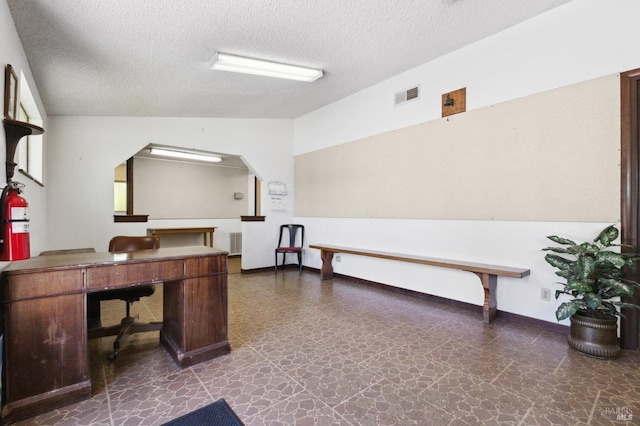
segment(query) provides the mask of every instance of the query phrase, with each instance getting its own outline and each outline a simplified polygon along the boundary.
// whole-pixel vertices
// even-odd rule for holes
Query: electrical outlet
[[[541,288],[541,300],[548,301],[550,301],[550,289],[546,288]]]
[[[339,255],[338,254],[335,258],[336,262],[339,263],[341,262],[341,256]]]

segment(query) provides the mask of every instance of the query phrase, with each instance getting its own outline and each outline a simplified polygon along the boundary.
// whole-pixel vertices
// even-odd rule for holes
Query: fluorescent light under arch
[[[157,148],[150,148],[150,154],[168,157],[202,161],[218,163],[223,159],[219,156],[209,155],[183,151],[172,150]]]

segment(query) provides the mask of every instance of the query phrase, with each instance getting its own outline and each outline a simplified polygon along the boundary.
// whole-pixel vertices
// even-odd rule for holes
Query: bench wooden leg
[[[322,267],[320,272],[321,276],[321,280],[325,280],[333,278],[334,273],[333,272],[332,261],[334,252],[332,252],[321,250]]]
[[[475,273],[480,279],[483,286],[484,293],[483,316],[483,323],[489,323],[496,318],[497,310],[496,294],[497,280],[497,276],[492,274],[484,273]]]

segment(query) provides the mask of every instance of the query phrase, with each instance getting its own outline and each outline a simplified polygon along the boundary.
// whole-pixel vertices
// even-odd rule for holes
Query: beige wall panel
[[[136,157],[134,161],[134,209],[136,214],[148,214],[151,219],[185,219],[208,218],[235,218],[248,213],[248,170],[191,163],[159,160]],[[241,200],[234,200],[234,192],[241,192],[246,196]]]
[[[296,157],[295,184],[296,192],[295,215],[300,216],[545,221],[619,221],[620,174],[619,77],[612,75],[505,103],[460,114],[306,154]]]
[[[305,206],[311,206],[311,211],[305,216],[326,217],[332,217],[335,213],[335,207],[322,201],[324,200],[331,201],[331,195],[339,186],[337,182],[340,178],[340,174],[335,174],[334,166],[337,150],[332,149],[328,149],[297,157],[294,164],[295,185],[296,191],[294,199],[294,210],[305,209]],[[297,191],[298,185],[302,188],[308,188],[306,190]]]
[[[383,161],[379,142],[375,140],[362,140],[349,144],[345,144],[337,147],[339,168],[342,178],[338,181],[335,190],[334,198],[337,205],[349,205],[348,217],[379,217],[379,204],[377,179],[371,179],[373,171],[378,170],[377,175],[385,172],[377,168]]]

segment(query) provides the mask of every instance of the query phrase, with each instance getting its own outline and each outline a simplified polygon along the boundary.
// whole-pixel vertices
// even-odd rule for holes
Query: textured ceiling
[[[565,0],[261,0],[7,0],[47,112],[52,115],[213,117],[258,118],[295,118],[414,67],[493,34],[569,1]],[[319,68],[326,74],[313,84],[210,70],[207,62],[218,51]]]

